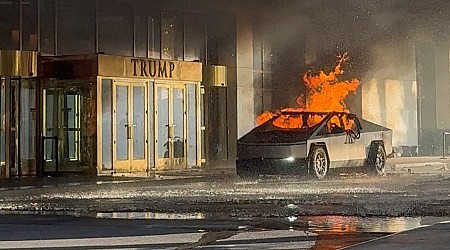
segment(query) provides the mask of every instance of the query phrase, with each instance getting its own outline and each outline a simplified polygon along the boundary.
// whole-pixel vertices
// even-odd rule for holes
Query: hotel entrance
[[[41,57],[42,127],[44,146],[44,171],[54,170],[83,172],[93,170],[99,175],[136,176],[152,176],[161,171],[179,171],[202,166],[202,139],[203,123],[201,93],[202,65],[196,62],[172,61],[104,55],[79,55],[77,56]]]
[[[202,124],[201,95],[200,88],[202,73],[201,63],[136,58],[118,57],[99,55],[99,76],[97,82],[97,115],[99,148],[98,153],[98,174],[150,176],[165,171],[181,171],[191,168],[199,168],[202,163],[202,147],[201,140]]]

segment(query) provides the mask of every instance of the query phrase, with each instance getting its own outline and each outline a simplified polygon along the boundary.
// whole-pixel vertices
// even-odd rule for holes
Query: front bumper
[[[236,159],[236,169],[237,173],[240,177],[244,177],[262,175],[296,175],[305,174],[307,169],[307,162],[305,158],[282,158],[284,159],[276,158],[254,158],[250,159]]]

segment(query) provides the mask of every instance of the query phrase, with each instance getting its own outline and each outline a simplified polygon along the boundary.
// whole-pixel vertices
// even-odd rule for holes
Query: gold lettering
[[[148,60],[149,66],[149,71],[150,77],[155,77],[156,75],[156,71],[157,73],[156,68],[157,68],[156,61],[154,60]]]
[[[140,76],[144,76],[144,75],[148,77],[148,74],[146,68],[146,61],[144,60],[140,60],[141,64],[141,72]]]
[[[158,77],[163,77],[167,78],[166,62],[164,60],[163,65],[161,65],[161,61],[159,61],[159,68]]]
[[[176,62],[159,60],[132,58],[130,62],[132,63],[132,76],[138,77],[167,78],[171,78],[176,77],[176,73],[177,67]]]
[[[175,64],[173,62],[169,62],[169,66],[170,72],[169,77],[172,78],[172,74],[175,68]]]
[[[133,64],[133,76],[137,76],[137,63],[140,61],[137,59],[131,59],[131,61]]]

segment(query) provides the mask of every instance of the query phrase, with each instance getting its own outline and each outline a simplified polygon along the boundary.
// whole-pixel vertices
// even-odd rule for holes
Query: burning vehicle
[[[237,157],[236,164],[238,176],[245,177],[260,174],[299,174],[302,168],[306,169],[308,174],[312,171],[318,179],[323,179],[332,168],[363,166],[372,172],[381,175],[385,173],[386,152],[392,153],[392,130],[357,117],[346,108],[345,99],[349,93],[355,93],[360,83],[358,79],[342,80],[338,78],[343,75],[342,65],[348,58],[346,53],[338,57],[338,62],[334,69],[327,73],[321,71],[316,76],[307,71],[303,76],[303,81],[307,91],[296,99],[299,108],[285,108],[276,113],[265,112],[258,117],[257,121],[259,125],[237,141]]]
[[[387,152],[392,152],[392,130],[359,118],[353,114],[345,112],[329,112],[283,111],[274,116],[269,120],[255,128],[239,139],[237,143],[238,151],[236,164],[237,174],[241,177],[249,177],[259,175],[299,174],[304,173],[315,175],[319,179],[323,179],[328,174],[330,169],[335,168],[362,166],[369,172],[380,175],[384,175]]]

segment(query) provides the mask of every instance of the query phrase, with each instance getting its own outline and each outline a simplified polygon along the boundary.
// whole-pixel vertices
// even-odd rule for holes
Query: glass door
[[[147,99],[145,98],[146,90],[146,82],[114,81],[113,98],[113,113],[114,117],[113,128],[113,156],[114,160],[113,167],[116,173],[147,172],[147,129]]]
[[[63,88],[47,88],[43,90],[44,94],[43,104],[44,108],[43,121],[44,135],[46,139],[44,142],[44,171],[51,172],[58,170],[78,170],[81,164],[81,139],[82,121],[81,123],[82,96],[79,89],[75,88],[61,89]],[[59,161],[58,166],[56,166],[56,156]]]
[[[37,138],[36,127],[37,123],[36,118],[36,79],[21,79],[20,86],[19,101],[17,110],[19,113],[19,118],[18,122],[19,130],[19,146],[20,148],[18,152],[20,156],[20,175],[32,175],[36,174],[36,142]]]
[[[155,111],[156,127],[156,131],[157,131],[155,140],[156,160],[156,170],[174,170],[185,169],[187,165],[185,153],[186,149],[186,118],[185,95],[185,86],[181,84],[162,84],[156,83],[156,107]]]
[[[0,151],[0,175],[9,176],[35,175],[36,171],[36,161],[35,157],[36,145],[36,111],[35,107],[36,101],[36,79],[32,78],[17,78],[5,77],[0,79],[1,84],[0,95]]]

